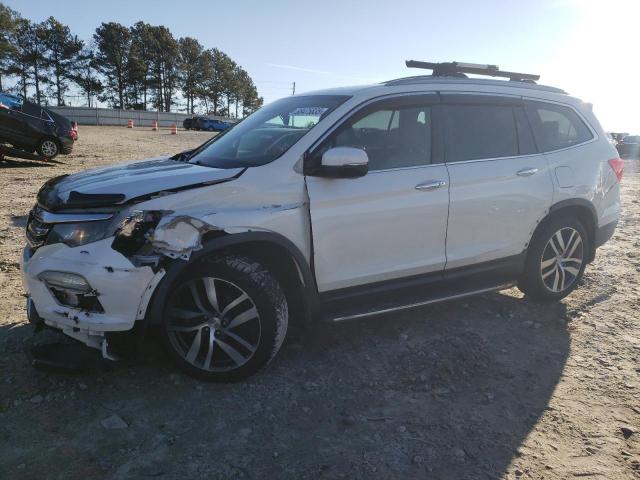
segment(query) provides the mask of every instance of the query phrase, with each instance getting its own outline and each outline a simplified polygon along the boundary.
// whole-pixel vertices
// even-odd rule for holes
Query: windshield
[[[628,136],[623,139],[623,141],[626,143],[640,143],[640,136]]]
[[[295,96],[284,98],[267,105],[197,149],[191,155],[188,162],[219,168],[232,168],[258,166],[272,162],[283,154],[306,134],[314,126],[330,112],[350,97],[344,96],[320,95],[311,96]]]

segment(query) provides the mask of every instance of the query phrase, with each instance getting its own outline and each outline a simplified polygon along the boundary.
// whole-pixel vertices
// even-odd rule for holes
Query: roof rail
[[[436,63],[411,60],[405,62],[407,67],[414,68],[428,69],[432,70],[432,76],[437,77],[447,76],[448,77],[466,77],[465,73],[495,77],[507,78],[512,81],[516,81],[530,83],[535,83],[540,77],[540,75],[501,71],[497,65],[488,65],[458,62],[446,62]]]

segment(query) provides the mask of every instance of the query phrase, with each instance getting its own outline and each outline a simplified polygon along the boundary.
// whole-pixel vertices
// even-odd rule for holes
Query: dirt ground
[[[203,142],[210,134],[181,131],[178,135],[113,127],[82,127],[74,153],[48,165],[25,161],[0,164],[0,417],[0,478],[120,479],[157,477],[170,479],[285,478],[569,479],[573,478],[616,479],[640,478],[640,169],[637,161],[627,161],[623,189],[624,214],[612,241],[599,250],[597,260],[587,268],[582,287],[556,305],[535,305],[514,289],[370,320],[317,327],[305,340],[285,347],[267,370],[239,385],[204,384],[179,374],[152,344],[139,363],[92,374],[72,375],[39,371],[31,367],[24,351],[49,333],[34,335],[26,320],[18,263],[27,213],[41,184],[53,176],[121,161],[180,151]]]

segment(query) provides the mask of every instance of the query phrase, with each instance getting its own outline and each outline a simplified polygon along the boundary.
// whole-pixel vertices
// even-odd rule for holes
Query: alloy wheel
[[[168,321],[166,327],[169,340],[175,351],[185,360],[196,368],[211,372],[225,372],[239,368],[250,360],[256,351],[260,342],[261,332],[260,316],[254,302],[244,290],[234,283],[215,277],[204,277],[191,280],[183,285],[173,294],[168,306]]]
[[[58,148],[56,144],[53,140],[44,140],[41,145],[41,150],[45,157],[52,157],[56,155],[58,150]]]
[[[554,293],[559,293],[565,291],[573,285],[578,277],[584,260],[584,243],[580,234],[576,229],[569,227],[565,227],[555,232],[548,241],[543,252],[540,265],[540,273],[544,284],[547,289]]]

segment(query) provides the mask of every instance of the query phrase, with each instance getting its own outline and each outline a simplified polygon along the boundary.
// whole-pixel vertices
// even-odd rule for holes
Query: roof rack
[[[466,77],[465,73],[495,77],[507,78],[512,81],[516,81],[530,83],[535,83],[540,77],[540,75],[501,71],[497,65],[488,65],[458,62],[446,62],[436,63],[411,60],[405,62],[407,67],[412,68],[431,69],[433,77]]]

